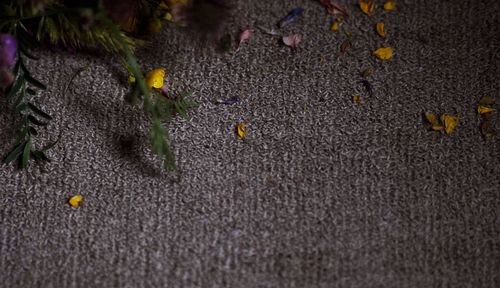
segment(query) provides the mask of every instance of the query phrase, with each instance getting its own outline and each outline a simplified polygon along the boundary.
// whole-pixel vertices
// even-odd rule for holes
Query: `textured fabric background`
[[[221,55],[208,48],[194,47],[190,35],[169,27],[151,45],[137,52],[144,69],[165,66],[173,89],[194,91],[192,98],[201,105],[186,120],[178,119],[169,128],[179,168],[176,173],[163,173],[160,161],[149,151],[146,132],[150,124],[140,108],[124,104],[125,76],[117,57],[47,53],[29,67],[51,88],[38,101],[56,117],[41,142],[62,136],[62,140],[50,153],[53,163],[32,166],[27,172],[3,165],[0,170],[0,287],[500,287],[500,140],[485,141],[480,134],[476,103],[484,95],[500,98],[500,4],[497,0],[441,1],[398,1],[396,12],[378,11],[369,18],[348,2],[352,15],[345,27],[352,31],[353,50],[344,56],[338,50],[346,36],[329,31],[330,18],[316,1],[260,1],[235,1],[235,15],[228,28],[233,32],[246,25],[271,27],[293,7],[305,7],[303,19],[283,31],[305,36],[297,52],[278,44],[277,38],[258,32],[236,53]],[[460,115],[460,123],[455,133],[448,136],[427,131],[421,117],[425,111]],[[4,155],[10,147],[12,119],[2,103],[0,152]],[[360,83],[359,71],[370,66],[377,70],[371,79],[375,93],[369,97]],[[381,63],[370,54],[383,44],[395,47],[395,59]],[[239,141],[232,130],[239,119],[248,123],[248,139]],[[68,196],[79,193],[85,197],[85,205],[77,210],[67,206]],[[212,105],[213,100],[239,95],[241,103],[231,106]],[[388,38],[382,41],[374,32],[375,23],[382,20],[387,24]],[[66,93],[62,92],[75,70],[88,64],[92,65],[71,83]],[[362,104],[351,103],[353,94],[363,94]],[[500,129],[499,112],[492,117],[495,128]]]

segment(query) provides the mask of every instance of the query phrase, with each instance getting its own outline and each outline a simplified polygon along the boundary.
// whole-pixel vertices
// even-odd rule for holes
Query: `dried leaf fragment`
[[[492,105],[496,102],[495,101],[491,96],[485,96],[479,101],[479,105],[485,106],[488,105]]]
[[[390,47],[381,47],[374,51],[373,54],[375,56],[381,60],[388,60],[392,59],[393,55],[393,49]]]
[[[385,2],[383,7],[385,8],[383,9],[390,11],[395,10],[396,2],[395,0],[390,0],[386,2]]]
[[[368,68],[364,70],[361,73],[362,77],[367,78],[371,76],[371,74],[372,76],[374,72],[372,68]]]
[[[72,207],[76,208],[80,206],[82,206],[81,205],[83,201],[83,197],[80,195],[76,195],[69,198],[68,202]]]
[[[348,17],[348,13],[346,9],[335,2],[336,1],[330,0],[320,0],[321,3],[326,9],[329,14],[334,15],[340,14],[345,16]]]
[[[383,38],[387,37],[386,36],[385,25],[383,22],[378,22],[376,25],[376,30],[379,36]]]
[[[344,41],[341,45],[341,50],[340,48],[341,53],[345,53],[349,51],[352,47],[352,43],[348,40]]]
[[[455,129],[458,125],[459,118],[458,117],[446,114],[444,114],[441,116],[441,120],[444,125],[445,131],[447,134],[451,134]]]
[[[375,9],[375,1],[373,0],[364,1],[366,0],[360,0],[359,3],[360,8],[364,13],[368,15],[372,15]]]
[[[478,106],[477,110],[480,115],[493,112],[497,111],[493,108],[484,106],[479,105],[481,106]]]
[[[244,139],[246,136],[246,125],[242,122],[240,123],[236,126],[237,133],[240,139]]]

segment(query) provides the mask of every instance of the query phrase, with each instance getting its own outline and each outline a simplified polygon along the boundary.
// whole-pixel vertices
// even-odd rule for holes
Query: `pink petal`
[[[282,40],[283,40],[284,44],[291,47],[295,47],[299,44],[301,40],[301,36],[298,34],[291,34],[293,35],[285,36],[284,36]]]
[[[252,34],[252,30],[250,29],[246,29],[242,31],[239,36],[239,45],[240,45],[244,42],[248,40],[251,36]]]

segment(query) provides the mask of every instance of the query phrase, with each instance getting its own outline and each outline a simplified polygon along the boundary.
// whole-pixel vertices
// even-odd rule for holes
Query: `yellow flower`
[[[390,11],[395,10],[395,6],[396,6],[395,0],[390,0],[386,2],[383,7],[385,8],[383,9]]]
[[[380,37],[385,38],[386,36],[385,28],[385,24],[382,22],[378,22],[376,25],[376,30]]]
[[[484,114],[496,111],[494,108],[492,108],[484,106],[478,106],[478,114]]]
[[[373,55],[382,60],[388,60],[392,59],[393,55],[393,49],[389,47],[382,47],[373,52]]]
[[[457,126],[458,124],[459,119],[458,117],[446,114],[444,114],[441,116],[441,120],[444,124],[445,131],[447,134],[451,134]]]
[[[238,135],[240,139],[244,139],[246,136],[246,125],[243,123],[239,123],[236,128],[237,132]]]
[[[155,88],[159,89],[163,87],[165,74],[165,70],[162,68],[156,68],[147,73],[145,79],[146,83],[149,88]]]
[[[375,1],[373,0],[368,0],[367,2],[364,0],[360,0],[359,3],[360,8],[364,13],[368,15],[372,15],[374,11],[375,7]]]
[[[84,198],[80,195],[75,195],[70,198],[68,202],[72,207],[76,208],[80,206],[81,206],[83,199]]]

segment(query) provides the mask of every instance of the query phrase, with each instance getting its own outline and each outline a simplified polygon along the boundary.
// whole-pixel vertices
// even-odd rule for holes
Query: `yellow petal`
[[[445,128],[441,125],[432,125],[431,128],[433,131],[441,131]]]
[[[361,101],[361,96],[359,95],[355,95],[352,97],[353,101],[353,102],[358,103],[362,102]]]
[[[496,111],[494,108],[492,108],[484,106],[478,106],[478,113],[480,114],[484,114]]]
[[[427,112],[426,111],[425,116],[428,122],[434,126],[437,126],[438,124],[438,120],[437,116],[433,113],[429,112]]]
[[[382,60],[388,60],[392,59],[393,55],[393,49],[389,47],[382,47],[373,52],[373,55]]]
[[[386,2],[383,7],[384,7],[385,10],[389,10],[390,11],[395,10],[395,8],[396,4],[394,0],[390,0]]]
[[[339,24],[337,21],[334,21],[332,24],[330,29],[335,32],[338,32],[339,30],[340,25]]]
[[[459,118],[455,116],[444,114],[441,117],[441,121],[444,123],[445,131],[447,134],[451,134],[457,126],[458,124]]]
[[[386,36],[385,28],[385,24],[382,22],[378,22],[376,25],[376,30],[380,37],[385,38]]]
[[[71,206],[75,208],[81,206],[83,199],[81,195],[75,195],[70,198],[69,201],[68,201]]]
[[[243,123],[239,123],[237,126],[237,133],[240,139],[244,139],[246,136],[246,125]]]
[[[156,88],[158,89],[163,87],[164,82],[165,70],[162,68],[156,68],[147,73],[145,79],[146,83],[149,88]]]
[[[360,0],[359,3],[359,5],[361,9],[365,14],[369,15],[373,14],[375,8],[375,4],[374,0],[370,0],[366,1],[364,0]]]

